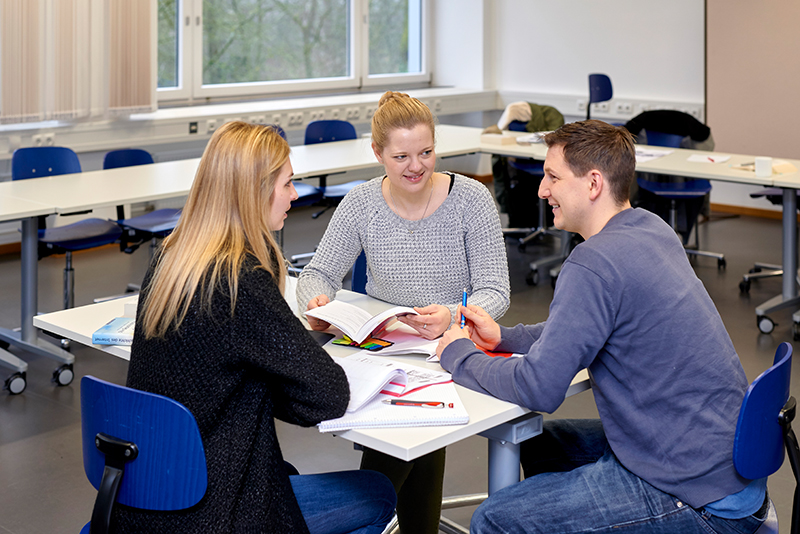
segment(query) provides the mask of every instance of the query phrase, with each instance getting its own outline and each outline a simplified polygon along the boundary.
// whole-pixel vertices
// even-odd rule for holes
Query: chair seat
[[[120,227],[113,222],[96,218],[90,218],[68,225],[39,231],[39,241],[51,249],[55,248],[70,252],[88,249],[116,242],[120,237],[122,231]]]
[[[358,185],[365,183],[365,180],[354,180],[346,183],[329,186],[324,187],[322,191],[323,198],[328,199],[342,199],[351,190]]]
[[[156,237],[165,237],[174,229],[177,224],[181,214],[181,209],[166,208],[153,211],[137,217],[117,221],[119,225],[127,229],[131,229],[152,234]]]
[[[766,197],[772,204],[777,205],[783,205],[783,194],[784,190],[780,188],[768,187],[758,191],[750,193],[750,197],[755,199],[756,198]],[[796,190],[797,197],[800,197],[800,190]]]
[[[291,203],[292,207],[302,207],[312,205],[322,200],[323,194],[320,189],[312,185],[300,182],[294,182],[295,189],[299,198]]]
[[[697,198],[702,197],[709,193],[711,189],[711,185],[708,180],[702,179],[689,180],[681,183],[669,182],[655,182],[638,177],[637,182],[640,188],[643,189],[663,198],[674,199]]]
[[[534,175],[544,175],[543,162],[535,160],[510,158],[508,161],[509,166],[517,170]]]

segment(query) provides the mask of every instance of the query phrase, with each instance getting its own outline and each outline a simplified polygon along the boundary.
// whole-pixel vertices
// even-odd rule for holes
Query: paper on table
[[[427,356],[429,361],[431,361],[431,357],[435,357],[435,353],[438,343],[438,339],[432,340],[425,339],[409,326],[401,323],[396,323],[395,327],[389,331],[381,335],[381,339],[392,342],[394,344],[374,352],[373,354],[377,356],[382,356],[402,354],[418,354]]]
[[[715,163],[720,163],[725,162],[729,160],[731,156],[729,155],[707,154],[691,154],[686,160],[690,162]]]
[[[526,135],[516,137],[516,142],[521,145],[528,144],[542,143],[545,141],[543,139],[545,135],[552,132],[546,131],[541,132],[537,132]]]
[[[650,149],[644,149],[636,146],[635,151],[636,163],[642,163],[656,159],[667,155],[672,153],[672,150]]]
[[[347,412],[343,417],[323,422],[318,425],[320,432],[330,432],[343,431],[355,428],[380,428],[434,426],[464,424],[469,423],[469,416],[462,403],[454,384],[450,383],[434,385],[423,391],[409,395],[406,399],[412,401],[432,401],[443,402],[447,407],[439,409],[434,409],[415,407],[385,405],[380,398],[376,398],[369,402],[360,410],[353,412]]]

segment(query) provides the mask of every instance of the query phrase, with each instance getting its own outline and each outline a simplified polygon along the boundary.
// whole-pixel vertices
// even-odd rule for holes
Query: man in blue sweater
[[[561,403],[575,373],[587,367],[601,420],[547,421],[542,435],[522,444],[522,461],[526,479],[493,495],[472,515],[472,532],[578,533],[604,532],[623,527],[627,533],[755,532],[767,512],[766,479],[751,481],[739,476],[732,463],[733,440],[739,409],[748,384],[739,359],[713,302],[691,268],[679,238],[668,225],[652,213],[629,206],[629,189],[634,176],[635,152],[632,138],[627,130],[594,120],[567,124],[544,138],[549,148],[539,193],[553,208],[555,226],[579,234],[585,239],[564,262],[546,323],[502,328],[476,305],[462,310],[468,326],[462,330],[457,324],[445,333],[438,348],[442,366],[462,385],[538,411],[553,412]],[[490,349],[524,354],[522,358],[490,358],[474,345]]]

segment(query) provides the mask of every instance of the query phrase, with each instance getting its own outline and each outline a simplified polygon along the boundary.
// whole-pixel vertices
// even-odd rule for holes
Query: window
[[[354,88],[376,84],[409,83],[429,80],[425,58],[426,0],[158,0],[158,78],[159,100],[192,99],[323,89]]]

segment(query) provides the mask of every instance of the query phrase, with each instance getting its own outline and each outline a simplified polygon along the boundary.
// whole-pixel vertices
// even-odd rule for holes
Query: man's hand
[[[466,308],[459,306],[459,315],[463,315],[470,330],[470,337],[477,345],[491,351],[495,349],[501,342],[501,335],[499,326],[486,311],[478,306],[468,305]]]
[[[308,303],[307,310],[310,310],[328,304],[330,301],[327,295],[321,294],[311,299]],[[331,324],[316,318],[311,317],[307,319],[312,330],[319,331],[327,330]]]
[[[450,310],[444,306],[436,304],[432,304],[427,306],[413,308],[421,315],[406,315],[397,317],[399,321],[412,327],[425,339],[434,339],[444,333],[450,324],[451,320]]]

